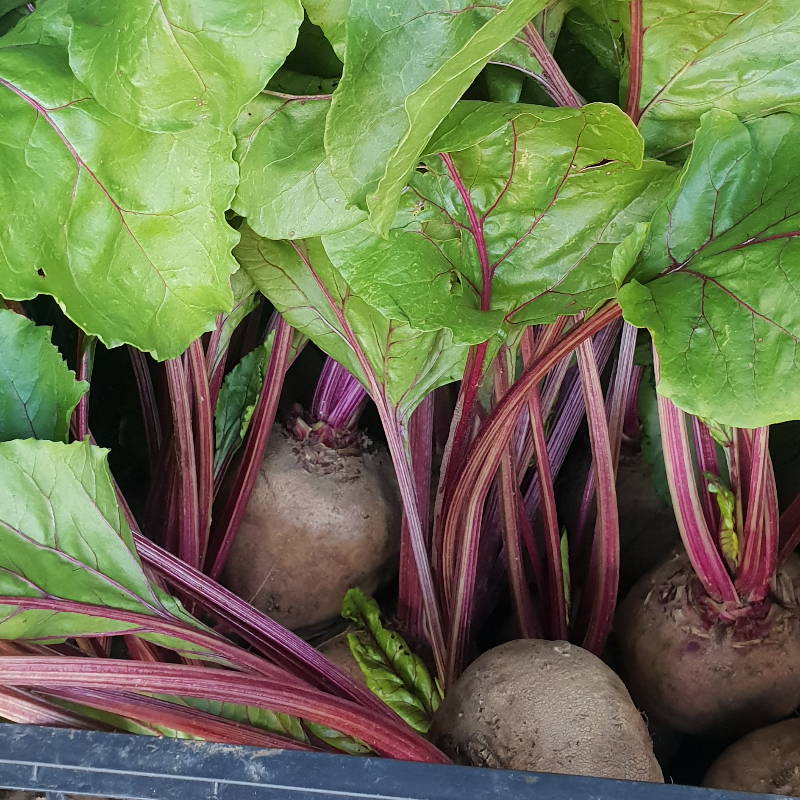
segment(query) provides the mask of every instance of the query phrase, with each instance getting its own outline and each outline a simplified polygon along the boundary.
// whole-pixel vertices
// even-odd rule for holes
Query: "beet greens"
[[[445,762],[445,756],[420,736],[441,696],[473,658],[476,632],[507,589],[521,637],[568,639],[599,655],[608,636],[617,600],[619,540],[615,478],[624,431],[635,430],[637,328],[652,337],[666,475],[686,550],[703,589],[724,619],[767,599],[777,569],[800,542],[800,500],[779,517],[768,426],[796,417],[800,190],[798,102],[800,19],[788,0],[738,0],[708,11],[687,0],[502,0],[486,6],[451,0],[381,4],[368,0],[182,0],[176,3],[40,0],[35,4],[0,3],[0,194],[6,209],[0,245],[0,716],[10,720]],[[365,628],[353,647],[381,701],[302,640],[217,583],[249,501],[280,408],[286,372],[309,341],[327,356],[312,403],[287,415],[294,434],[333,448],[351,446],[368,402],[377,410],[403,500],[397,635],[382,628],[374,601],[350,594],[345,614]],[[95,349],[128,345],[150,475],[139,525],[92,435]],[[584,417],[593,451],[577,526],[564,532],[553,485]],[[42,325],[42,294],[63,310],[65,336]],[[399,636],[432,655],[433,681]],[[431,505],[432,466],[441,461]]]

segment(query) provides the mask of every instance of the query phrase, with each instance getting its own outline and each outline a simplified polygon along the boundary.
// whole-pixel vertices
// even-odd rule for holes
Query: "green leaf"
[[[375,231],[385,236],[394,217],[403,187],[415,167],[429,137],[499,47],[512,38],[546,3],[542,0],[501,0],[496,6],[480,6],[457,0],[435,0],[420,4],[376,4],[371,0],[352,0],[347,23],[347,56],[343,77],[334,94],[325,140],[332,171],[352,204],[370,212],[370,222]]]
[[[251,726],[302,742],[307,742],[308,738],[305,733],[299,720],[289,715],[275,712],[265,709],[210,700],[202,698],[163,696],[161,699],[210,713],[228,720]]]
[[[90,386],[84,381],[78,382],[51,341],[51,329],[37,326],[32,322],[10,310],[0,310],[0,441],[32,438],[66,441],[72,411]]]
[[[325,726],[318,724],[304,721],[309,731],[324,742],[341,751],[351,755],[365,755],[373,752],[370,747],[363,742],[353,737],[348,736]]]
[[[341,61],[345,61],[346,39],[346,22],[351,0],[303,0],[303,5],[310,21],[322,29],[337,55]]]
[[[625,281],[635,264],[644,246],[649,228],[649,223],[637,223],[632,231],[615,250],[612,257],[610,266],[612,277],[619,288]]]
[[[324,146],[324,127],[331,101],[321,99],[305,101],[261,95],[245,108],[236,127],[237,148],[234,155],[240,166],[240,182],[233,205],[235,211],[248,219],[249,226],[262,236],[274,239],[301,239],[337,232],[354,226],[366,218],[365,212],[348,207],[344,193],[332,175]]]
[[[718,110],[705,114],[691,156],[672,192],[654,217],[633,281],[620,289],[619,300],[628,321],[651,331],[661,362],[659,392],[690,413],[736,427],[757,427],[797,417],[800,395],[797,349],[800,332],[800,304],[796,301],[800,284],[800,169],[796,158],[800,147],[800,118],[780,113],[744,126],[733,114]]]
[[[626,55],[622,37],[623,29],[620,21],[621,13],[627,16],[628,4],[605,0],[581,0],[566,18],[566,25],[571,33],[597,60],[600,65],[614,77],[620,78],[625,62]]]
[[[231,277],[230,281],[234,299],[232,311],[224,316],[219,341],[214,360],[209,366],[209,375],[213,375],[220,363],[220,360],[227,351],[232,335],[242,321],[255,309],[259,299],[259,294],[252,281],[244,270],[238,269]]]
[[[243,442],[260,396],[271,353],[274,336],[272,331],[265,343],[244,357],[226,377],[220,392],[215,412],[215,443],[214,470],[215,476],[229,458],[238,450]]]
[[[271,0],[267,3],[245,0],[69,0],[69,12],[73,21],[69,44],[70,67],[105,109],[133,124],[156,132],[181,130],[205,121],[228,131],[244,105],[259,93],[293,48],[303,16],[299,0]]]
[[[149,582],[135,553],[131,533],[118,504],[107,462],[107,452],[82,441],[71,444],[32,440],[0,442],[0,577],[0,597],[54,598],[166,618],[200,626],[175,600]],[[51,641],[73,636],[99,635],[138,628],[115,620],[110,612],[108,618],[78,613],[19,608],[6,599],[0,609],[0,638]],[[146,638],[175,648],[175,642],[156,635]],[[179,649],[191,651],[191,645]]]
[[[663,502],[671,508],[672,502],[666,470],[661,433],[660,419],[658,413],[657,396],[654,371],[652,363],[643,366],[643,370],[638,395],[638,408],[641,431],[641,451],[644,459],[650,467],[650,475],[654,489]],[[647,347],[651,348],[649,340]]]
[[[598,60],[593,53],[574,33],[575,26],[567,25],[561,32],[554,55],[565,76],[575,91],[587,102],[606,102],[624,107],[625,103],[620,97],[620,83],[619,76],[607,70]],[[582,28],[578,32],[584,32]]]
[[[468,347],[454,345],[452,336],[448,330],[425,332],[413,329],[406,324],[385,317],[357,296],[330,262],[319,240],[312,239],[294,244],[263,239],[243,225],[241,242],[236,251],[237,258],[261,291],[292,326],[303,333],[325,352],[342,364],[367,387],[367,380],[348,337],[363,351],[368,365],[389,402],[397,409],[400,419],[406,420],[422,399],[433,389],[459,379],[463,373]]]
[[[302,96],[325,94],[331,94],[339,83],[339,78],[325,78],[304,74],[284,67],[279,69],[267,85],[267,91],[286,94],[298,97],[302,103]]]
[[[0,47],[27,44],[41,44],[66,46],[69,38],[70,20],[67,11],[67,0],[39,0],[34,13],[25,15],[12,31],[5,35],[0,43]]]
[[[388,317],[403,320],[422,331],[449,327],[456,341],[471,344],[488,340],[503,326],[542,323],[592,307],[617,292],[610,267],[613,252],[640,222],[647,222],[674,180],[674,170],[658,162],[641,162],[643,143],[631,121],[616,107],[597,103],[580,110],[466,101],[459,103],[434,136],[426,152],[449,152],[461,190],[440,156],[425,157],[426,172],[415,172],[387,240],[375,235],[365,224],[322,240],[329,257],[357,294]],[[484,287],[484,272],[491,279],[490,287]]]
[[[176,357],[199,335],[212,328],[218,313],[231,307],[229,277],[237,265],[229,253],[238,236],[224,221],[237,179],[237,167],[231,157],[232,137],[204,123],[180,134],[154,134],[135,128],[101,108],[70,72],[65,51],[56,45],[0,46],[0,179],[0,204],[15,211],[0,231],[0,295],[21,301],[43,293],[54,296],[72,321],[110,347],[127,342],[162,359]]]
[[[562,531],[560,542],[560,551],[562,568],[563,586],[565,605],[567,612],[567,622],[569,625],[569,618],[571,603],[571,577],[569,565],[569,544],[567,531],[565,527]]]
[[[343,602],[342,616],[356,623],[362,630],[357,634],[347,634],[351,650],[366,679],[368,688],[412,727],[422,733],[426,733],[430,726],[431,716],[439,706],[440,696],[423,661],[411,652],[404,640],[397,633],[385,629],[380,620],[380,611],[376,602],[357,588],[348,590]]]
[[[20,21],[25,18],[25,14],[16,9],[0,16],[0,38],[15,28]]]
[[[663,153],[691,142],[703,114],[714,107],[728,111],[745,120],[784,110],[797,110],[800,104],[800,62],[796,56],[800,43],[800,16],[794,3],[778,0],[729,0],[724,3],[701,0],[660,0],[645,2],[643,12],[643,62],[641,106],[644,110],[640,125],[650,153]]]
[[[15,9],[21,5],[25,5],[19,0],[0,0],[0,16],[4,15]]]
[[[704,472],[702,476],[706,479],[708,491],[716,495],[721,517],[721,527],[719,532],[720,544],[723,554],[734,566],[738,568],[740,555],[739,542],[734,522],[735,512],[735,498],[733,493],[720,477],[710,472]]]
[[[519,71],[503,65],[491,63],[484,68],[484,73],[489,100],[493,102],[516,103],[520,101],[526,75]]]

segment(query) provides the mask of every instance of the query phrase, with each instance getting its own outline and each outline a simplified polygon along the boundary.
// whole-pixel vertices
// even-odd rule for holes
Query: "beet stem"
[[[427,535],[429,530],[429,500],[432,458],[434,394],[430,393],[412,413],[409,424],[409,444],[422,529]],[[424,606],[410,539],[410,530],[408,520],[404,510],[402,519],[399,581],[398,616],[403,634],[412,641],[430,643],[424,622]],[[430,547],[429,536],[425,544]]]
[[[513,434],[519,415],[525,406],[530,392],[556,363],[573,351],[581,343],[621,316],[621,310],[616,302],[610,302],[589,318],[579,323],[561,336],[551,348],[525,369],[519,378],[489,414],[472,444],[454,489],[444,526],[445,553],[457,566],[457,592],[451,609],[447,680],[451,681],[461,672],[469,633],[470,611],[475,581],[477,546],[481,513],[486,496],[499,465],[504,446]]]
[[[311,408],[311,416],[314,422],[321,421],[326,423],[337,432],[353,431],[369,399],[368,394],[360,382],[344,367],[329,356],[326,360],[315,390]]]
[[[551,471],[538,386],[533,386],[529,394],[527,407],[532,441],[540,490],[547,569],[546,587],[542,586],[542,594],[546,592],[549,623],[547,627],[549,638],[563,640],[567,638],[567,607],[563,588],[564,584],[563,567],[560,548],[560,531]],[[523,355],[523,363],[527,366],[536,355],[523,337],[522,351]],[[509,389],[506,385],[503,394]]]
[[[591,343],[585,340],[579,345],[577,352],[592,452],[592,462],[596,484],[597,519],[587,582],[578,610],[574,633],[582,642],[583,647],[596,655],[600,654],[610,631],[617,596],[619,575],[619,531],[615,480],[616,466],[598,368]],[[627,388],[622,378],[623,391],[610,411],[615,417],[616,430],[621,437],[622,415]],[[627,371],[629,380],[630,370],[623,367],[618,373]]]
[[[238,469],[234,479],[233,486],[212,533],[206,567],[206,571],[214,580],[218,579],[222,572],[254,487],[267,446],[275,417],[292,344],[293,330],[278,314],[275,324],[273,344],[259,399],[253,415]]]
[[[500,464],[499,501],[501,513],[500,526],[506,553],[506,563],[514,610],[519,631],[523,638],[535,638],[540,629],[527,584],[523,559],[522,538],[519,515],[519,487],[513,449],[513,441],[509,440],[504,448]],[[510,385],[514,367],[509,349],[503,344],[494,364],[494,386],[495,396],[499,399],[507,392]]]
[[[178,515],[178,553],[182,560],[197,568],[202,562],[205,545],[200,526],[202,520],[198,492],[197,465],[192,424],[191,404],[186,369],[185,360],[182,356],[165,363],[166,373],[172,410],[174,434],[173,441],[176,458],[175,463],[178,479],[179,510]]]
[[[142,410],[151,480],[157,471],[159,455],[162,444],[162,431],[156,398],[151,375],[149,371],[145,354],[129,345],[128,350],[136,381]]]
[[[702,505],[699,498],[685,416],[667,397],[657,394],[658,408],[666,472],[676,518],[688,556],[696,573],[709,595],[718,602],[738,604],[738,595],[707,525]],[[653,353],[656,380],[659,381],[659,360],[654,346]]]

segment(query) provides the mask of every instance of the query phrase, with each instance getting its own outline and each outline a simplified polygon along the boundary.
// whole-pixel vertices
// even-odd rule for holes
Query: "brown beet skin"
[[[733,791],[771,794],[795,797],[800,793],[800,719],[794,718],[754,731],[727,749],[713,764],[704,778],[703,785],[708,788]]]
[[[430,738],[457,763],[478,766],[656,782],[664,781],[647,730],[622,681],[609,667],[589,652],[563,641],[518,640],[501,645],[481,655],[454,683],[434,717]]]
[[[252,495],[225,567],[223,582],[228,588],[288,628],[310,634],[339,618],[345,591],[356,586],[371,595],[391,576],[398,559],[401,515],[399,495],[390,458],[385,450],[372,446],[363,451],[357,446],[341,452],[311,441],[298,442],[275,425]]]
[[[695,575],[685,553],[680,552],[641,579],[628,594],[618,610],[615,629],[619,638],[626,682],[634,701],[648,715],[686,734],[736,736],[787,716],[800,704],[800,609],[796,603],[800,593],[800,562],[795,556],[779,571],[771,598],[740,616],[735,622],[721,620]]]

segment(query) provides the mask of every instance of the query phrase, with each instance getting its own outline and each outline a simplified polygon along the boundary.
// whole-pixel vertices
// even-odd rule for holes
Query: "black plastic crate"
[[[775,797],[766,795],[748,795],[672,785],[658,785],[558,775],[415,764],[388,760],[293,752],[115,734],[4,724],[0,726],[0,787],[34,791],[52,800],[63,800],[71,794],[130,800],[491,800],[696,800],[728,800]]]

